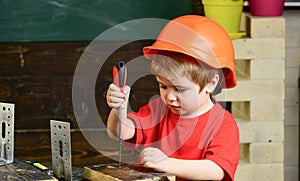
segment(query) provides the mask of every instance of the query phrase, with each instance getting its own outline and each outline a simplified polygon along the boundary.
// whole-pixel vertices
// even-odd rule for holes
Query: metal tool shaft
[[[123,144],[122,131],[122,110],[123,109],[119,108],[119,167],[121,167],[122,159],[122,148]]]

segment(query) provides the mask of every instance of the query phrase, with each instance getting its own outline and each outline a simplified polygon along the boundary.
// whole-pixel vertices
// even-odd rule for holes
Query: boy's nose
[[[168,91],[166,96],[167,100],[171,101],[175,101],[177,99],[176,94],[176,92],[172,90],[170,90]]]

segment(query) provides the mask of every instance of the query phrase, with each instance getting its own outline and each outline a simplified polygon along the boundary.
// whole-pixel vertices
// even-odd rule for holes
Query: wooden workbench
[[[58,181],[61,179],[57,179],[53,177],[53,173],[51,163],[40,163],[47,167],[51,170],[47,173],[40,170],[32,165],[31,165],[27,163],[22,160],[18,159],[15,158],[13,163],[8,165],[0,166],[0,180],[3,181],[12,181],[10,180],[16,181],[14,180],[31,181],[33,180],[38,181]],[[84,177],[84,171],[83,167],[73,166],[72,169],[72,181],[87,181]]]
[[[72,167],[72,180],[75,181],[101,180],[105,179],[114,181],[115,180],[137,180],[141,181],[148,180],[171,180],[171,181],[175,180],[175,176],[163,173],[153,172],[149,169],[143,168],[136,165],[123,165],[121,169],[112,164],[101,164],[99,165],[87,166],[83,168],[81,167]],[[41,163],[50,169],[46,172],[42,171],[32,165],[25,162],[21,160],[15,158],[13,163],[8,165],[0,166],[0,180],[3,181],[19,180],[26,181],[33,181],[31,180],[40,181],[59,181],[59,179],[54,178],[50,163]]]
[[[24,181],[31,180],[44,180],[42,181],[57,180],[52,176],[51,172],[44,172],[35,167],[34,166],[17,159],[15,159],[13,163],[6,165],[0,166],[0,179],[1,181],[20,180],[26,180]]]

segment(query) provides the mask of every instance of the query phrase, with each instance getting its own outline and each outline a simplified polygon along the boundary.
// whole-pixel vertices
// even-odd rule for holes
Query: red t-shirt
[[[240,149],[239,132],[234,117],[227,111],[222,108],[220,104],[216,103],[211,110],[195,118],[182,118],[178,115],[175,115],[171,110],[166,107],[161,98],[157,98],[141,108],[138,112],[134,112],[128,113],[128,117],[136,124],[136,132],[134,138],[128,140],[126,145],[134,149],[141,146],[142,148],[153,147],[160,149],[169,157],[188,160],[196,160],[205,159],[210,160],[217,164],[225,171],[225,175],[222,181],[227,181],[234,180],[235,173],[239,160]]]

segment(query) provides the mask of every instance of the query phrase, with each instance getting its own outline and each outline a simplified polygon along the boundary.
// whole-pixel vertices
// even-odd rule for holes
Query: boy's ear
[[[206,91],[209,93],[215,92],[214,91],[216,88],[218,84],[220,78],[218,74],[215,74],[213,78],[206,86]]]

